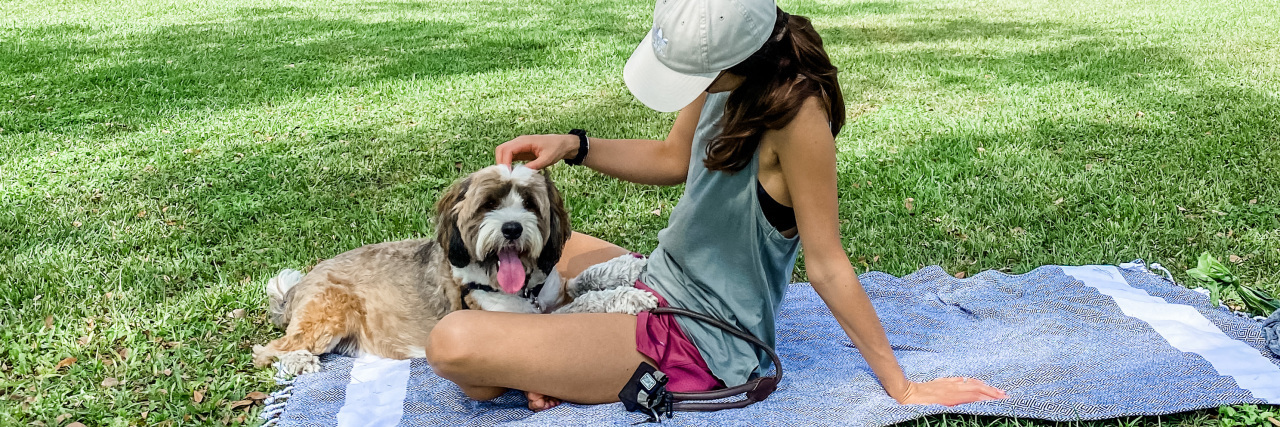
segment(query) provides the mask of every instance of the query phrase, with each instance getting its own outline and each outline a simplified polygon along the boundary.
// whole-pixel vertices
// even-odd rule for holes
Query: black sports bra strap
[[[756,184],[757,197],[759,201],[760,207],[766,219],[774,228],[780,232],[790,230],[796,227],[796,220],[793,208],[781,204],[768,194],[761,183],[757,179]]]

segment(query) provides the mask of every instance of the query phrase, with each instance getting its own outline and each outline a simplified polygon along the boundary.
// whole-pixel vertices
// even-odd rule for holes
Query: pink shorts
[[[695,346],[683,332],[671,314],[655,315],[646,311],[638,313],[636,334],[637,350],[657,363],[657,368],[669,377],[667,389],[673,392],[700,392],[724,387],[723,383],[715,377]],[[657,297],[659,307],[667,307],[668,304],[664,297],[637,279],[635,287],[649,292]]]

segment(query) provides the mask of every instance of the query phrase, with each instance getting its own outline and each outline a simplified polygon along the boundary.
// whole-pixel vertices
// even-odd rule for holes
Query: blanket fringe
[[[1177,284],[1171,272],[1159,263],[1152,263],[1148,264],[1142,259],[1137,259],[1127,263],[1120,264],[1120,268],[1136,268],[1140,270],[1154,275],[1156,271],[1162,272],[1164,276],[1170,283]]]
[[[1163,272],[1166,278],[1172,283],[1176,283],[1170,271],[1158,263],[1153,263],[1148,266],[1152,269],[1157,270]]]
[[[259,416],[264,420],[263,427],[270,427],[278,424],[283,413],[288,400],[291,396],[294,388],[293,383],[295,377],[286,373],[276,363],[277,371],[274,377],[277,387],[282,387],[271,394],[264,401],[264,406]]]

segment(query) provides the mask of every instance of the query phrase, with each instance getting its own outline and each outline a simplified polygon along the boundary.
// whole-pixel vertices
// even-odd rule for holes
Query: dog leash
[[[766,352],[772,361],[776,371],[772,375],[753,378],[738,386],[703,392],[671,392],[664,389],[669,379],[666,375],[647,363],[642,362],[628,383],[618,395],[628,411],[645,413],[650,419],[640,422],[660,422],[663,415],[670,419],[674,411],[693,412],[702,412],[741,408],[766,399],[777,387],[783,375],[782,363],[772,348],[753,335],[716,318],[700,313],[674,307],[658,307],[649,311],[653,314],[667,314],[685,316],[710,324],[750,343]],[[741,394],[746,395],[742,399],[730,401],[720,401]]]

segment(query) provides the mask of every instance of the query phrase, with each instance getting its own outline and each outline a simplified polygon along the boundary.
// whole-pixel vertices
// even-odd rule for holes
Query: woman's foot
[[[538,412],[555,407],[561,403],[559,399],[544,395],[532,392],[525,392],[526,397],[528,400],[528,408],[533,411]]]

